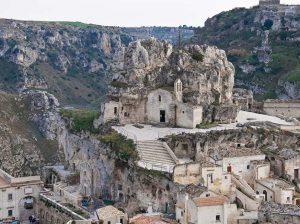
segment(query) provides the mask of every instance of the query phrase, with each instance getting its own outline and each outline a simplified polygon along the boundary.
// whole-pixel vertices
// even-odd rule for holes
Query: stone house
[[[262,164],[265,160],[265,155],[258,151],[253,149],[245,148],[235,148],[233,149],[222,150],[218,152],[214,152],[210,153],[210,161],[222,166],[223,172],[233,173],[240,176],[249,183],[253,184],[256,178],[260,176],[268,177],[269,173],[269,164]],[[260,166],[257,166],[257,163],[260,163]]]
[[[264,196],[265,201],[273,202],[281,204],[293,204],[293,198],[295,191],[295,187],[290,184],[284,180],[280,179],[270,178],[266,178],[268,179],[257,180],[255,189],[257,194],[263,194]]]
[[[276,173],[277,176],[284,176],[286,180],[292,181],[299,186],[300,184],[300,158],[299,151],[294,149],[284,149],[275,154],[272,154],[268,155],[268,157],[270,161],[272,170]]]
[[[177,79],[174,83],[174,89],[170,88],[160,88],[152,90],[143,97],[133,94],[122,94],[122,96],[117,99],[112,100],[104,104],[101,109],[103,117],[103,122],[107,122],[114,119],[118,120],[120,124],[141,123],[158,124],[188,128],[195,128],[198,123],[199,125],[202,121],[203,106],[199,105],[194,105],[190,103],[184,103],[182,99],[183,95],[182,83],[180,79]]]
[[[38,199],[39,195],[43,188],[43,183],[39,176],[18,177],[18,178],[13,177],[4,171],[0,169],[0,220],[3,221],[19,220],[22,222],[27,221],[29,216],[35,214],[36,210],[36,203]]]
[[[112,206],[106,206],[96,210],[96,214],[99,220],[104,224],[118,224],[116,223],[126,224],[128,221],[128,215],[123,212]]]
[[[227,173],[223,173],[222,166],[208,162],[194,162],[192,163],[183,164],[177,165],[174,169],[174,182],[183,185],[188,185],[192,184],[196,185],[200,185],[207,188],[209,190],[216,192],[222,193],[226,193],[231,192],[233,187],[231,183],[231,175]]]
[[[220,223],[224,224],[231,223],[237,223],[237,208],[235,204],[230,204],[230,200],[223,196],[218,195],[211,191],[205,191],[198,197],[193,198],[189,198],[189,195],[186,195],[184,201],[178,201],[178,205],[176,208],[176,218],[177,222],[184,224],[189,223],[199,224],[204,223]]]

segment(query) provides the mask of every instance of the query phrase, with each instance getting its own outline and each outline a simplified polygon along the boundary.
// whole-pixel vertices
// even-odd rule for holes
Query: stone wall
[[[278,223],[283,224],[296,223],[300,223],[300,217],[299,206],[293,205],[281,205],[273,203],[265,202],[263,202],[260,207],[258,211],[259,211],[258,216],[259,214],[259,222],[262,223],[268,222],[269,223],[276,224]]]
[[[161,123],[160,118],[161,120],[161,116],[160,112],[163,111],[165,112],[165,123],[167,124],[174,125],[175,121],[175,106],[172,93],[168,91],[162,89],[158,89],[149,93],[148,98],[148,100],[146,106],[147,115],[147,119],[149,123],[155,123],[153,124]]]
[[[292,117],[296,118],[300,118],[300,101],[296,100],[265,100],[263,108],[265,113],[269,115],[276,116]]]

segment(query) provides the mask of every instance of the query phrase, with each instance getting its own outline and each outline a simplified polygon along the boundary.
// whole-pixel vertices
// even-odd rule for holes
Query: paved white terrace
[[[220,124],[219,126],[206,129],[193,129],[179,128],[159,127],[155,127],[151,125],[141,125],[145,128],[136,128],[133,124],[129,124],[124,126],[114,126],[113,129],[130,139],[137,141],[155,140],[166,136],[174,134],[189,133],[193,134],[194,133],[205,133],[214,130],[229,130],[238,129],[240,128],[235,126],[239,123],[242,124],[250,122],[258,121],[263,122],[270,122],[281,125],[295,125],[291,122],[286,122],[286,121],[277,117],[260,114],[249,112],[244,111],[240,111],[237,117],[237,123],[224,124]]]

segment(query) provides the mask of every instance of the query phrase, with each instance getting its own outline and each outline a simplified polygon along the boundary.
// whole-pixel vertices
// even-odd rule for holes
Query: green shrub
[[[273,21],[269,19],[268,19],[264,22],[263,29],[266,30],[270,30],[271,29],[273,25]]]
[[[109,84],[113,87],[125,89],[128,88],[129,85],[126,83],[119,81],[115,80],[113,81]]]
[[[197,123],[196,128],[201,129],[207,129],[218,126],[218,124],[214,123],[210,123],[206,122],[208,123],[204,123],[198,124]]]
[[[200,52],[196,52],[192,54],[192,58],[197,61],[199,62],[203,62],[204,57],[203,54],[200,53]]]
[[[99,136],[98,140],[99,139],[102,142],[110,146],[113,151],[115,151],[116,154],[118,158],[124,161],[129,161],[131,158],[134,162],[135,161],[138,159],[138,154],[136,150],[135,151],[135,146],[134,142],[130,139],[127,139],[123,136],[114,131],[110,131],[112,132]]]
[[[70,120],[71,127],[70,128],[75,131],[77,132],[84,131],[89,131],[93,133],[97,133],[97,131],[94,127],[93,122],[99,116],[99,112],[94,110],[84,109],[61,109],[60,112],[61,116]]]

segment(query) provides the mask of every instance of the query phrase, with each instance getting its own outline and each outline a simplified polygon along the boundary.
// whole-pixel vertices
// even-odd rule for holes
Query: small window
[[[117,107],[114,107],[114,114],[117,115]]]
[[[247,169],[250,169],[250,165],[247,165]]]
[[[159,102],[163,101],[162,100],[160,94],[158,98]]]
[[[206,193],[206,197],[209,197],[210,196],[209,192],[207,195]]]
[[[227,179],[227,176],[223,177],[226,179]]]
[[[122,191],[123,188],[121,184],[118,185],[118,190]]]
[[[182,210],[181,213],[182,218],[184,214]]]
[[[290,201],[290,197],[287,197],[287,201]]]
[[[123,224],[123,219],[121,217],[120,222],[122,224]]]
[[[220,215],[216,215],[216,221],[219,222],[220,222]]]
[[[13,210],[8,210],[8,216],[11,217],[13,216]]]
[[[8,195],[8,199],[9,201],[13,200],[13,196],[10,192]]]
[[[259,193],[257,190],[256,192],[257,196]]]
[[[186,111],[182,111],[183,115],[185,112]]]
[[[240,142],[239,144],[238,142],[237,147],[240,148],[241,146]]]

